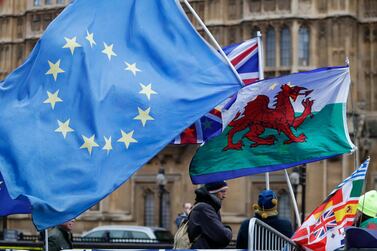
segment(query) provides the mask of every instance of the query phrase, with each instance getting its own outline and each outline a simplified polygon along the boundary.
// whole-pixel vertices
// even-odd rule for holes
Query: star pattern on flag
[[[107,151],[107,154],[109,154],[109,152],[113,149],[112,146],[112,140],[111,136],[108,138],[104,136],[105,144],[102,149]]]
[[[97,143],[95,139],[97,135],[86,131],[84,134],[80,134],[70,127],[71,119],[69,118],[65,121],[63,121],[57,117],[56,120],[59,126],[54,128],[54,132],[61,133],[65,140],[70,132],[82,136],[83,143],[77,146],[78,149],[86,149],[91,157],[95,152],[95,148],[100,147],[99,143],[101,143],[101,149],[109,155],[110,151],[114,151],[111,135],[103,136],[104,141]],[[88,47],[92,48],[97,44],[94,38],[94,34],[86,30],[86,36],[81,37],[88,42],[83,44],[79,41],[80,37],[72,35],[62,36],[66,42],[62,48],[63,49],[69,49],[73,57],[75,54],[75,50],[80,47]],[[59,89],[54,92],[50,90],[46,90],[47,95],[47,99],[42,102],[45,104],[49,104],[53,112],[57,111],[58,113],[63,106],[56,106],[57,103],[63,102],[64,96],[62,99],[59,95]],[[117,142],[123,144],[127,150],[132,144],[138,143],[134,136],[135,133],[138,128],[129,128],[129,132],[126,132],[121,129],[117,129],[116,131],[120,130],[121,135]],[[51,75],[56,83],[60,73],[61,74],[66,72],[60,67],[62,60],[66,63],[64,58],[58,58],[55,62],[48,60],[49,68],[45,75]],[[150,114],[151,110],[150,106],[146,104],[148,108],[144,110],[138,106],[138,115],[133,118],[135,120],[139,120],[141,123],[140,127],[145,127],[148,121],[156,120]],[[152,83],[146,84],[139,83],[141,89],[138,94],[145,95],[148,101],[150,101],[152,96],[159,94],[152,87]],[[111,61],[112,57],[117,56],[113,49],[114,45],[103,42],[104,48],[101,52],[106,55],[109,61]],[[133,76],[135,76],[142,71],[137,67],[136,63],[130,63],[123,60],[126,65],[125,70],[131,72]],[[92,135],[91,137],[87,137],[84,135]]]
[[[133,130],[128,133],[125,133],[122,129],[121,132],[121,136],[122,134],[121,138],[119,138],[117,142],[120,142],[125,144],[126,149],[128,149],[131,143],[135,143],[139,142],[134,138],[133,139],[133,135],[134,131]]]
[[[109,45],[107,45],[104,41],[104,47],[105,47],[103,51],[102,49],[102,53],[106,54],[110,62],[112,56],[117,56],[117,55],[113,50],[113,44]]]
[[[79,47],[83,47],[78,43],[77,44],[76,37],[70,38],[72,39],[65,37],[63,38],[66,40],[66,44],[62,47],[65,48],[69,48],[72,55],[74,54],[74,52],[75,48]]]
[[[53,111],[55,107],[55,105],[58,101],[59,102],[63,102],[63,100],[62,99],[58,97],[59,90],[58,90],[54,93],[52,93],[48,91],[47,92],[48,98],[42,103],[50,104],[52,109]]]
[[[66,137],[69,132],[73,132],[74,130],[69,126],[70,120],[69,118],[67,121],[63,122],[62,123],[59,119],[58,122],[59,127],[54,131],[57,132],[61,132],[64,138],[66,138]]]
[[[86,31],[87,35],[85,38],[90,44],[91,49],[93,46],[94,45],[96,45],[96,43],[94,39],[94,35],[93,33],[89,33],[89,31]]]
[[[124,63],[128,66],[124,69],[131,72],[132,72],[132,73],[135,77],[137,72],[141,72],[141,70],[137,68],[136,63],[130,64],[129,63],[125,61]]]
[[[84,141],[83,145],[81,145],[80,149],[87,149],[90,155],[91,155],[93,147],[99,147],[99,146],[95,141],[95,135],[93,135],[89,138],[83,135],[82,136],[82,137]]]
[[[137,120],[140,120],[143,126],[144,127],[147,121],[152,120],[154,120],[154,118],[149,115],[151,107],[150,109],[150,107],[145,110],[142,110],[139,106],[138,108],[138,112],[139,114],[133,119]]]
[[[60,68],[60,58],[56,63],[52,63],[52,62],[48,60],[48,62],[50,69],[44,74],[49,75],[49,74],[53,75],[54,80],[56,81],[59,73],[64,73],[64,70]]]
[[[0,190],[1,192],[3,185],[2,187],[3,181],[0,181]]]
[[[155,92],[152,88],[152,84],[148,84],[147,86],[142,84],[141,82],[140,84],[141,88],[142,88],[140,92],[138,93],[143,94],[145,94],[148,100],[150,100],[152,94],[157,94],[157,92]]]
[[[273,83],[269,88],[269,90],[274,90],[277,85],[277,83]]]

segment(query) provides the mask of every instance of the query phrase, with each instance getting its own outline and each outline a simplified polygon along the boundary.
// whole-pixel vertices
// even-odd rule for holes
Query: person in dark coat
[[[189,216],[188,230],[188,234],[190,241],[192,244],[191,249],[221,249],[227,247],[232,238],[232,231],[230,227],[223,224],[221,220],[220,211],[222,200],[226,199],[226,192],[228,187],[226,181],[221,181],[207,184],[195,190],[196,196],[196,202]]]
[[[262,221],[268,225],[275,229],[284,235],[289,238],[293,235],[292,225],[289,220],[278,216],[277,206],[278,202],[276,194],[271,190],[263,190],[259,195],[258,200],[258,204],[254,204],[255,215],[254,217]],[[241,249],[248,249],[248,234],[249,224],[250,218],[242,222],[237,238],[236,248]]]
[[[65,249],[71,249],[73,248],[72,241],[72,235],[71,231],[74,225],[74,220],[71,220],[55,227],[50,231],[48,238],[48,250],[51,251],[59,251]]]

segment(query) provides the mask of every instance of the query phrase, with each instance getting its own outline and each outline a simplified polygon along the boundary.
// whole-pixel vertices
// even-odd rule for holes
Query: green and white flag
[[[260,173],[269,172],[320,160],[353,151],[355,147],[349,138],[346,121],[346,105],[350,84],[349,66],[337,67],[323,68],[307,72],[303,72],[261,81],[243,88],[239,91],[235,100],[228,110],[223,113],[223,124],[227,126],[221,135],[210,140],[199,148],[190,165],[190,175],[194,184],[206,183],[212,181],[230,179]]]

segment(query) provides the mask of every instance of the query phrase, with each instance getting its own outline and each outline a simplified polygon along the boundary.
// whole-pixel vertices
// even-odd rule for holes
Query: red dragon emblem
[[[263,138],[259,136],[268,128],[277,130],[279,134],[282,132],[289,138],[283,144],[289,144],[295,142],[302,142],[306,141],[306,135],[303,133],[298,136],[294,135],[290,127],[297,129],[304,121],[308,116],[313,117],[312,110],[312,106],[315,100],[310,100],[310,96],[301,102],[304,108],[304,112],[299,116],[295,118],[294,114],[295,112],[291,102],[295,102],[298,96],[307,96],[313,91],[303,87],[284,84],[275,97],[274,104],[275,108],[269,108],[268,105],[270,101],[268,96],[263,95],[259,95],[247,104],[242,115],[238,113],[233,121],[229,123],[230,129],[228,133],[228,145],[222,150],[241,150],[243,146],[242,138],[246,138],[253,142],[249,147],[256,147],[260,145],[273,145],[276,139],[276,138],[273,134]],[[236,133],[244,130],[247,128],[249,129],[238,142],[233,143],[233,138]]]

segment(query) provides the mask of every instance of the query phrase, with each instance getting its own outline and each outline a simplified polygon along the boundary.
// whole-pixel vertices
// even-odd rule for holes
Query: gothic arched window
[[[163,216],[162,223],[164,228],[169,229],[170,229],[170,222],[171,218],[170,207],[171,202],[170,201],[170,196],[169,192],[165,191],[163,194],[162,212],[162,218]]]
[[[290,219],[291,217],[290,198],[288,193],[284,188],[277,193],[278,199],[278,209],[279,215],[285,218]]]
[[[282,28],[280,36],[280,62],[281,66],[290,66],[291,64],[291,34],[289,28],[285,26],[285,27]]]
[[[298,57],[298,62],[300,66],[308,66],[309,64],[309,59],[310,39],[309,28],[305,26],[301,26],[299,30],[299,41],[298,48],[299,46]]]
[[[154,198],[154,194],[152,191],[148,190],[147,190],[144,195],[144,225],[147,226],[155,226],[154,215],[154,203],[155,205]]]
[[[276,41],[275,37],[275,32],[274,28],[270,26],[267,30],[266,35],[266,66],[275,66],[276,52],[276,48],[275,41]]]

